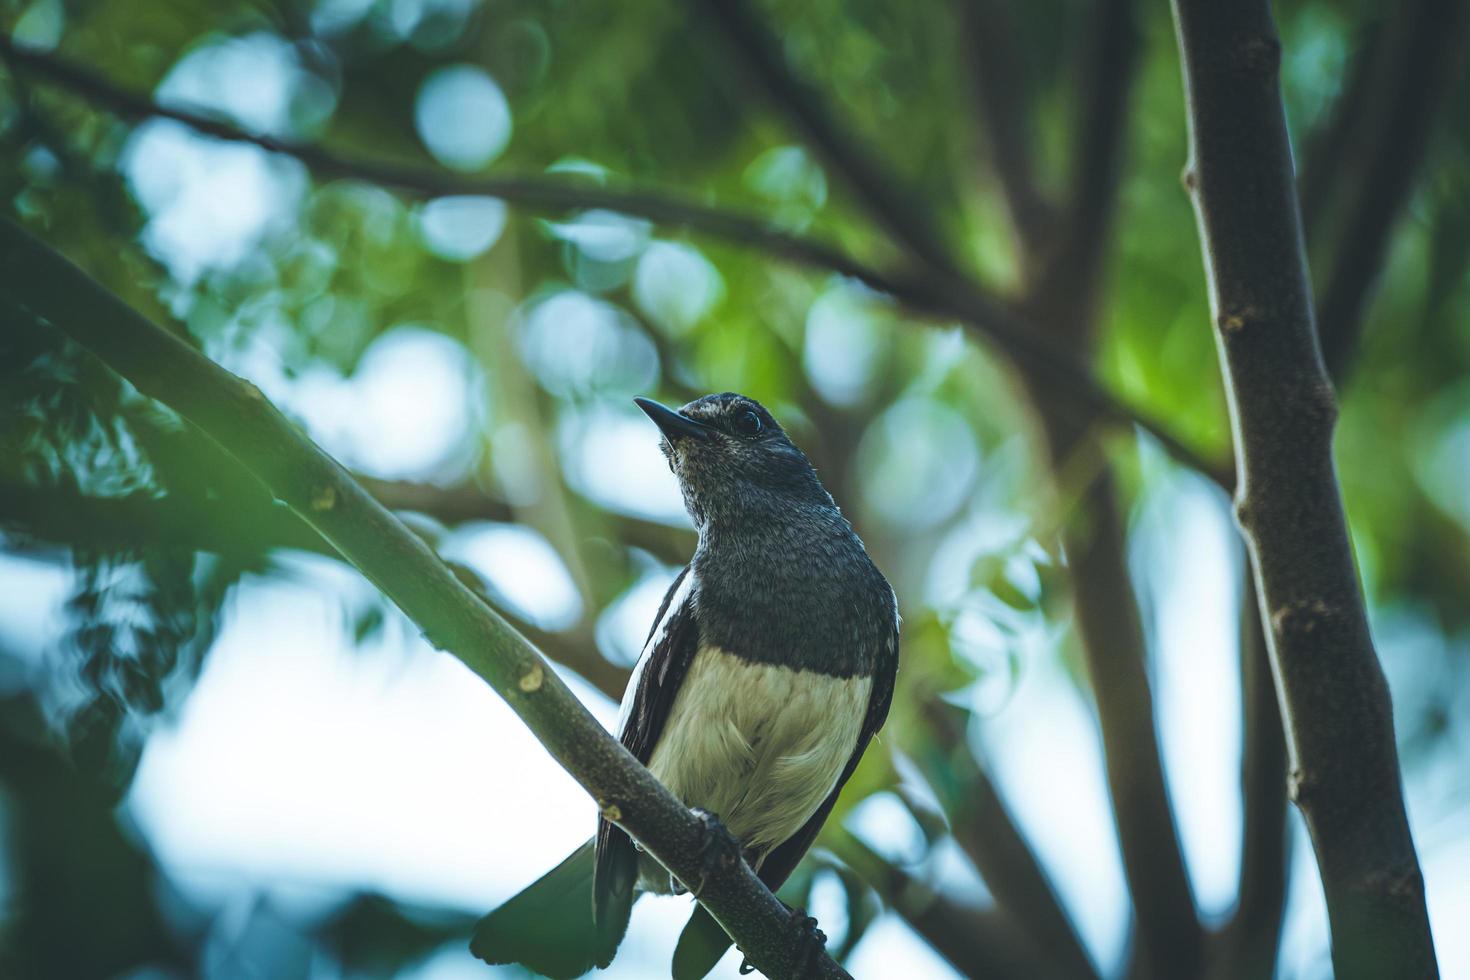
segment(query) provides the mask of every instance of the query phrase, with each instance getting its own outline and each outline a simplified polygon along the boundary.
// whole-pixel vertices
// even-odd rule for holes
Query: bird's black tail
[[[470,944],[473,955],[493,965],[519,963],[554,980],[570,980],[593,969],[608,967],[626,931],[634,896],[632,892],[611,903],[601,921],[593,921],[593,895],[594,845],[590,840],[553,869],[482,919],[477,925]]]

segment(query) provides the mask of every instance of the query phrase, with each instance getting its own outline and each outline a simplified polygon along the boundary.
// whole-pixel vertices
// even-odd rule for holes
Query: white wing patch
[[[695,577],[695,572],[691,569],[685,573],[677,591],[670,599],[663,616],[655,625],[630,676],[621,701],[617,726],[618,734],[623,731],[631,714],[642,675],[653,652],[664,639],[673,616],[687,601],[692,590]]]

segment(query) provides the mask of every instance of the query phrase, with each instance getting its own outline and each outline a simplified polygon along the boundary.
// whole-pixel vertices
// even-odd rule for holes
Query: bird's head
[[[689,402],[676,411],[649,399],[638,398],[634,401],[657,424],[663,435],[661,447],[681,487],[687,509],[698,526],[722,515],[745,515],[760,511],[778,511],[802,505],[825,507],[834,506],[805,454],[794,445],[774,417],[757,401],[733,392],[709,395]]]

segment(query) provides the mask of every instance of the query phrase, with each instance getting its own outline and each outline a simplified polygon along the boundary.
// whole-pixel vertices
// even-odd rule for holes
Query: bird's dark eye
[[[752,436],[759,434],[763,428],[762,419],[753,411],[746,411],[735,418],[734,427],[741,435]]]

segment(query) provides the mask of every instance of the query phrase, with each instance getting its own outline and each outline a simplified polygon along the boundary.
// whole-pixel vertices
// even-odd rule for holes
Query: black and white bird
[[[699,535],[695,555],[667,592],[622,700],[620,741],[687,805],[717,817],[739,842],[750,865],[774,891],[802,860],[889,709],[897,670],[899,620],[895,596],[803,453],[762,405],[737,393],[701,397],[676,411],[644,398],[636,402],[663,432],[662,446]],[[601,819],[594,839],[479,923],[470,949],[487,963],[520,963],[551,977],[572,977],[609,964],[622,938],[637,893],[683,891],[670,875],[615,825]],[[701,978],[728,948],[729,940],[711,916],[697,907],[674,952],[674,977]]]

